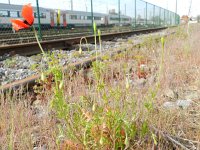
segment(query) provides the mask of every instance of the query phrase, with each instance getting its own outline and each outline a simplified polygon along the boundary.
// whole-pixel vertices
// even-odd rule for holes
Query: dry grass
[[[172,35],[165,40],[166,42],[164,56],[164,70],[161,75],[160,82],[158,80],[158,74],[161,61],[161,43],[154,40],[145,39],[146,44],[139,48],[135,48],[129,47],[127,51],[121,54],[115,56],[111,59],[105,59],[103,63],[98,63],[93,69],[85,71],[78,71],[75,75],[69,74],[65,74],[63,92],[64,98],[69,109],[66,117],[57,117],[58,109],[51,109],[50,106],[55,93],[52,87],[43,86],[43,92],[35,97],[29,93],[23,94],[20,90],[15,92],[13,96],[1,94],[0,117],[0,149],[33,149],[33,147],[52,149],[128,149],[182,149],[186,149],[180,146],[189,147],[192,142],[197,149],[200,149],[199,141],[200,137],[200,103],[199,98],[193,100],[193,104],[186,109],[167,109],[163,108],[163,103],[169,100],[164,96],[165,89],[171,89],[178,94],[178,99],[184,99],[187,94],[195,91],[199,92],[200,86],[199,74],[200,68],[200,41],[199,43],[200,33],[199,24],[192,27],[190,36],[186,37],[186,33],[185,29],[179,31],[178,34]],[[145,65],[143,78],[139,79],[141,73],[140,66],[141,64]],[[32,97],[37,100],[38,104],[32,101]],[[158,90],[157,83],[160,83]],[[189,144],[187,140],[191,140]]]

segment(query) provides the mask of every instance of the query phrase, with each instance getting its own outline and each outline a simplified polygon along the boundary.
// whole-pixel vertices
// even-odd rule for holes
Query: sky
[[[118,0],[93,0],[93,3],[94,11],[105,13],[112,9],[115,9],[115,11],[118,11]],[[70,10],[71,8],[71,0],[38,0],[41,7],[51,8],[60,9],[66,9]],[[176,0],[144,0],[146,1],[153,4],[175,12]],[[91,10],[90,0],[73,0],[73,8],[74,10],[89,11]],[[183,15],[187,15],[189,11],[189,8],[191,0],[177,0],[177,13],[182,16]],[[133,14],[134,12],[134,0],[121,0],[121,9],[122,13],[127,14]],[[200,12],[200,8],[199,10],[200,4],[200,0],[192,0],[191,12],[190,16],[197,16]],[[10,0],[11,5],[12,4],[22,4],[31,3],[34,7],[36,4],[36,0]],[[136,4],[140,6],[137,8],[143,10],[143,7],[145,3],[141,2],[139,2]],[[0,3],[8,3],[9,0],[0,0]]]

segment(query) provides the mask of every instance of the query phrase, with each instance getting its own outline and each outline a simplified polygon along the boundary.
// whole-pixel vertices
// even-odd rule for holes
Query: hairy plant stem
[[[87,45],[87,49],[89,53],[89,48],[88,43],[86,37],[82,37],[80,41],[79,53],[82,54],[82,47],[81,49],[82,45],[82,40],[86,40],[85,41]]]
[[[40,49],[43,55],[44,57],[45,55],[44,51],[40,43],[37,33],[37,31],[36,31],[34,26],[33,25],[33,29],[35,36],[36,39]]]

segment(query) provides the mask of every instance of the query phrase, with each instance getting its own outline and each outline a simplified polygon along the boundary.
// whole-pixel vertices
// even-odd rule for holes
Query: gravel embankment
[[[42,69],[47,68],[48,64],[46,63],[51,61],[51,59],[47,60],[43,59],[41,54],[30,56],[32,57],[26,57],[17,55],[10,57],[8,56],[10,55],[5,54],[4,56],[0,56],[0,85],[4,85],[10,83],[14,81],[23,79],[29,76],[36,74]],[[95,45],[91,44],[84,44],[82,45],[82,49],[83,51],[81,55],[79,52],[79,45],[75,45],[73,49],[69,51],[59,50],[54,50],[48,53],[54,58],[59,60],[60,65],[68,65],[66,64],[77,62],[95,55],[96,53],[95,49]],[[127,47],[140,43],[144,40],[145,37],[152,36],[162,36],[167,34],[167,30],[159,32],[143,35],[136,35],[129,37],[125,39],[116,39],[112,41],[103,41],[102,44],[102,53],[120,48],[121,47]],[[98,44],[97,48],[98,54],[100,51],[100,47]],[[1,60],[5,58],[7,58],[5,60],[1,61]]]

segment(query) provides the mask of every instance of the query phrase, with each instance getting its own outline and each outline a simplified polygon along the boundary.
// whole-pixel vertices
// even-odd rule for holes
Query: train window
[[[85,20],[85,16],[81,16],[81,20]]]
[[[40,18],[46,18],[46,14],[45,13],[41,13],[40,16]]]
[[[122,21],[129,21],[129,18],[122,18]]]
[[[101,17],[94,17],[94,20],[101,20]]]
[[[77,15],[72,15],[69,17],[73,20],[77,20]]]
[[[77,16],[77,19],[80,20],[81,20],[81,16]]]
[[[18,16],[18,12],[16,11],[10,11],[10,17],[12,17],[17,18]]]
[[[18,17],[22,17],[21,13],[22,12],[18,11]]]
[[[36,18],[38,18],[38,15],[35,11],[34,16]]]
[[[87,16],[87,20],[92,20],[92,17],[91,16]]]
[[[40,13],[40,18],[46,18],[46,14],[44,13]],[[34,15],[35,18],[38,18],[38,13],[35,12]]]
[[[119,21],[119,18],[115,18],[111,17],[110,20],[115,21]]]
[[[8,11],[2,10],[0,10],[0,17],[8,17]]]

